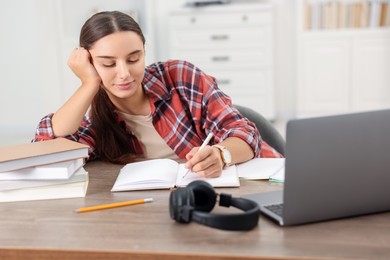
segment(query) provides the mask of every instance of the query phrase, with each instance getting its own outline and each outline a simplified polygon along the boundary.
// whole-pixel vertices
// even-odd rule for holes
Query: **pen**
[[[205,147],[207,144],[208,146],[208,144],[213,136],[214,135],[210,132],[207,136],[206,138],[198,150],[199,151]],[[182,178],[184,179],[186,176],[191,170],[192,169],[188,169],[186,173],[184,174]]]
[[[75,211],[78,213],[88,212],[90,211],[106,209],[119,207],[132,205],[148,203],[153,202],[153,198],[148,198],[144,199],[140,199],[129,201],[121,202],[117,203],[105,204],[95,206],[80,208]]]

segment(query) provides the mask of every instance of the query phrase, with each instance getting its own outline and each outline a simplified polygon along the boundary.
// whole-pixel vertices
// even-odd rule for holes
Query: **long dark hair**
[[[115,108],[104,89],[101,87],[91,103],[91,112],[92,128],[96,135],[95,142],[96,153],[101,160],[116,163],[125,163],[133,161],[135,158],[134,151],[132,151],[129,139],[129,134],[119,124],[116,119]],[[145,45],[145,39],[141,29],[138,24],[133,18],[126,14],[118,11],[108,11],[95,14],[86,21],[81,30],[80,37],[80,47],[89,50],[96,41],[106,36],[116,32],[125,31],[132,31],[138,34]]]

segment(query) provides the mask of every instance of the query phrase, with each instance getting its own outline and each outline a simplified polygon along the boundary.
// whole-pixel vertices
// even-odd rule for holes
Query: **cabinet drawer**
[[[271,88],[272,84],[272,79],[271,77],[272,73],[272,69],[266,69],[262,70],[258,70],[236,71],[221,71],[217,70],[215,71],[211,70],[205,72],[213,76],[217,79],[218,86],[222,91],[229,95],[243,94],[250,95],[265,94],[269,92]]]
[[[265,66],[269,66],[271,63],[271,52],[266,50],[260,50],[254,49],[252,50],[238,51],[216,50],[212,52],[208,52],[195,50],[191,50],[185,51],[175,50],[172,52],[172,56],[175,59],[179,59],[186,60],[205,70],[218,69],[220,70],[225,69],[248,69],[261,68]]]
[[[249,11],[245,12],[237,12],[215,13],[211,13],[189,12],[182,14],[172,13],[170,16],[169,23],[171,28],[184,28],[188,29],[193,28],[208,28],[212,27],[216,28],[220,27],[223,28],[235,26],[243,27],[248,26],[254,26],[272,23],[272,16],[270,12],[254,11]]]
[[[269,46],[272,40],[272,36],[270,27],[260,26],[257,28],[223,29],[217,30],[213,29],[195,30],[175,30],[171,31],[171,38],[172,48],[176,49],[204,49],[227,48],[234,48],[257,47],[262,48],[262,46]]]

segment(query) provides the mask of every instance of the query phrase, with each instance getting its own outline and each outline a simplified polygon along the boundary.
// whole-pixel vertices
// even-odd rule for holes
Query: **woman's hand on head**
[[[210,178],[218,177],[221,175],[222,171],[224,165],[221,157],[219,149],[211,146],[205,146],[203,149],[199,150],[199,147],[194,147],[186,156],[187,161],[186,163],[186,167],[196,173],[203,177]]]
[[[97,87],[97,90],[100,85],[101,79],[91,61],[91,56],[88,50],[81,47],[79,48],[75,48],[71,53],[68,60],[68,65],[75,74],[81,81],[83,85],[92,85]]]

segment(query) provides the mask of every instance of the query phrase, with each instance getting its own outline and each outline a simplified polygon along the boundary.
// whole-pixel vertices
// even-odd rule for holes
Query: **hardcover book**
[[[11,171],[24,168],[64,161],[80,158],[88,157],[88,150],[89,146],[63,138],[54,139],[38,142],[9,146],[0,148],[0,172]]]

